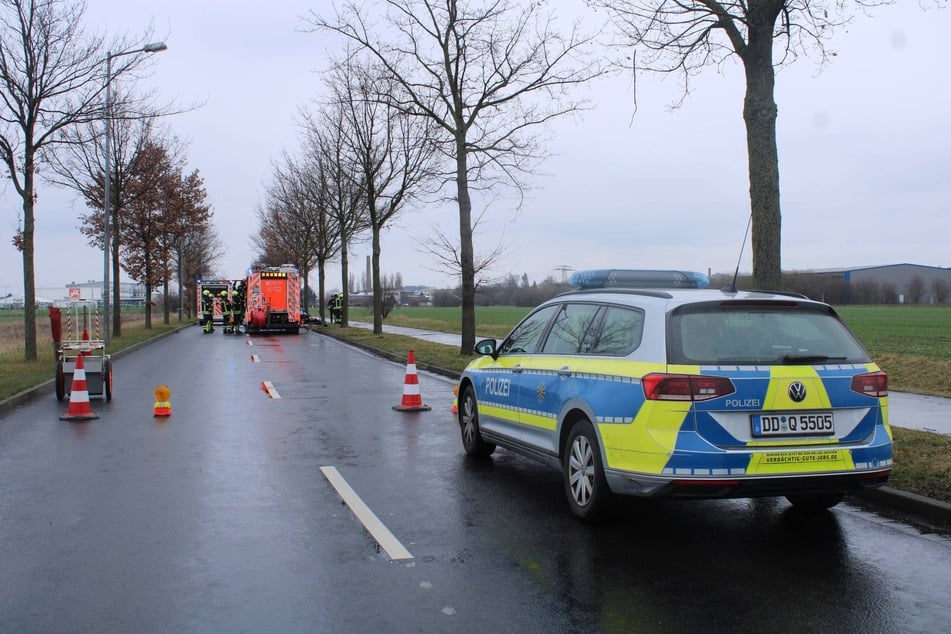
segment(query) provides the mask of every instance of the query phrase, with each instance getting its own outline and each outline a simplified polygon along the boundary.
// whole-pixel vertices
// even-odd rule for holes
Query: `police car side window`
[[[618,356],[623,356],[631,353],[640,345],[643,333],[644,315],[642,310],[610,306],[604,312],[603,324],[591,346],[590,354]]]
[[[592,329],[599,311],[599,306],[590,304],[564,303],[555,316],[550,331],[541,352],[553,354],[576,354],[580,351],[585,352],[583,345],[587,335]]]
[[[539,341],[553,315],[560,307],[559,305],[552,305],[539,310],[529,316],[515,328],[503,342],[499,349],[499,354],[530,353],[535,352]]]

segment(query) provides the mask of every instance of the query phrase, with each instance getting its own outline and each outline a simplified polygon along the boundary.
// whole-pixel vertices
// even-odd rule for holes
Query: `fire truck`
[[[279,266],[258,266],[249,271],[246,284],[246,298],[245,331],[250,334],[268,331],[279,331],[289,333],[299,333],[301,325],[301,281],[298,269],[289,263]]]
[[[222,324],[223,320],[222,310],[219,304],[220,294],[221,291],[227,291],[229,296],[233,288],[233,281],[226,279],[216,279],[206,280],[198,279],[196,282],[196,303],[198,323],[201,325],[203,320],[201,309],[203,291],[209,290],[214,298],[213,311],[213,323]]]

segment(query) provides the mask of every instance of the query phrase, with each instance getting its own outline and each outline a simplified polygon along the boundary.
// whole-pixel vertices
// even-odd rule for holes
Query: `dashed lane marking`
[[[395,561],[409,560],[414,558],[408,551],[360,498],[334,466],[324,466],[320,470],[370,534],[391,559]]]
[[[259,363],[260,361],[260,359],[258,355],[257,354],[253,354],[252,353],[251,358],[254,363]]]
[[[263,388],[268,394],[272,399],[281,399],[280,395],[274,386],[271,381],[264,381],[262,384]]]

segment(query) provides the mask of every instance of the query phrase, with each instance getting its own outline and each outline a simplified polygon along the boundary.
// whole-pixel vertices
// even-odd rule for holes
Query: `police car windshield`
[[[861,345],[826,306],[784,301],[773,304],[768,303],[714,302],[684,306],[672,312],[668,326],[668,363],[709,365],[781,365],[843,363],[867,363],[871,360]]]

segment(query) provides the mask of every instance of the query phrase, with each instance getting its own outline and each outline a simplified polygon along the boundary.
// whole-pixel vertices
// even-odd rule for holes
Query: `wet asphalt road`
[[[190,328],[115,361],[114,400],[91,402],[100,419],[81,423],[58,420],[68,406],[48,394],[0,418],[0,632],[536,632],[838,631],[945,632],[951,620],[951,540],[845,505],[816,518],[801,518],[781,500],[653,503],[623,502],[617,522],[599,529],[579,524],[566,510],[559,474],[501,450],[489,463],[465,459],[450,410],[452,382],[421,373],[421,392],[431,412],[401,413],[391,407],[401,402],[406,369],[318,335],[235,337]],[[411,554],[410,561],[392,561],[363,528],[320,471],[333,465]],[[153,389],[163,383],[171,386],[172,417],[152,417]]]

